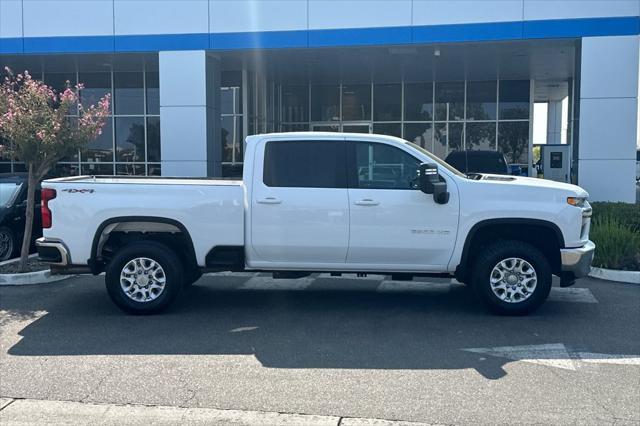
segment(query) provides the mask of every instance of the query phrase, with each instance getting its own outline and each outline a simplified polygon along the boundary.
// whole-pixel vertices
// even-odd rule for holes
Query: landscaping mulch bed
[[[35,258],[29,258],[27,265],[27,272],[33,272],[45,270],[49,270],[49,265],[45,263],[40,262]],[[19,266],[19,261],[15,261],[4,265],[0,265],[0,274],[13,274],[20,273]]]

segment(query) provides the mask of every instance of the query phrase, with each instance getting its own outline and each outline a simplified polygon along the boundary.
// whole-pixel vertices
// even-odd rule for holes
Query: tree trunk
[[[30,246],[31,246],[31,240],[34,217],[35,203],[35,192],[37,185],[37,178],[33,169],[33,165],[29,165],[28,174],[28,182],[27,203],[25,215],[25,226],[20,259],[20,272],[26,272]]]

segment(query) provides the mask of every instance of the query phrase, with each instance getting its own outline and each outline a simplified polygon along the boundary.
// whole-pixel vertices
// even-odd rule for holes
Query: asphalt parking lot
[[[125,316],[109,301],[101,277],[77,277],[53,284],[0,288],[0,397],[41,400],[249,410],[452,424],[540,423],[569,424],[640,424],[640,286],[583,278],[571,289],[554,289],[549,301],[536,313],[527,317],[500,317],[487,314],[467,287],[443,279],[434,283],[385,281],[383,277],[348,279],[323,277],[294,280],[272,280],[262,275],[221,276],[205,277],[185,293],[166,314],[148,317]]]

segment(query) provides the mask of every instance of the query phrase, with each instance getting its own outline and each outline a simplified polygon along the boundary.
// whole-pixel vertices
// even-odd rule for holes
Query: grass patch
[[[596,243],[596,251],[593,266],[610,269],[640,271],[640,204],[614,203],[593,203],[593,215],[591,224],[590,239]]]

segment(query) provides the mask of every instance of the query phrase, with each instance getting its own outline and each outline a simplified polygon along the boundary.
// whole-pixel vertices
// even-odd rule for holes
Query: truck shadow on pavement
[[[56,286],[34,286],[4,293],[0,307],[6,314],[1,326],[6,330],[13,319],[29,323],[17,332],[22,338],[7,350],[11,356],[134,355],[207,355],[240,354],[254,355],[264,367],[277,368],[359,369],[474,369],[487,379],[500,379],[507,374],[503,367],[510,359],[469,352],[464,349],[555,343],[563,343],[578,350],[607,353],[632,353],[637,345],[615,337],[607,338],[611,331],[625,326],[625,319],[608,318],[607,323],[595,320],[600,308],[593,304],[547,303],[536,313],[527,317],[505,317],[493,316],[484,311],[468,288],[457,286],[448,291],[425,294],[388,294],[360,291],[299,292],[293,291],[222,291],[213,286],[200,284],[185,290],[178,302],[168,312],[153,316],[129,316],[120,312],[109,299],[99,278],[81,278]],[[47,311],[37,319],[30,313]]]

